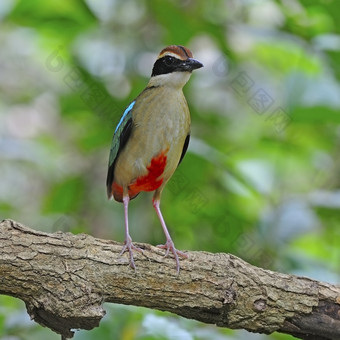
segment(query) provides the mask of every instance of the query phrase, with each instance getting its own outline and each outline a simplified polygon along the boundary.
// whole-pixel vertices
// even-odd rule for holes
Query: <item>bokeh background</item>
[[[257,266],[334,283],[340,282],[340,127],[340,3],[335,0],[181,0],[98,0],[0,0],[0,219],[11,218],[39,230],[53,232],[58,230],[89,233],[97,237],[124,241],[123,205],[106,200],[105,183],[109,150],[114,129],[127,105],[146,86],[155,57],[168,44],[181,44],[189,47],[205,67],[195,72],[184,90],[192,113],[192,138],[187,155],[164,191],[162,205],[164,215],[177,247],[182,249],[232,253]],[[268,336],[229,330],[142,308],[106,304],[107,315],[96,330],[76,332],[75,339],[179,339],[183,340],[202,339],[294,339],[280,334]],[[30,321],[22,302],[8,296],[0,296],[0,338],[8,340],[26,339],[60,339],[58,335]],[[164,243],[164,236],[152,207],[150,194],[141,194],[130,206],[131,235],[136,242]]]

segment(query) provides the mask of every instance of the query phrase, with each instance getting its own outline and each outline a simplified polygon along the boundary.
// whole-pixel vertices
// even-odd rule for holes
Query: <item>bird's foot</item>
[[[135,271],[136,269],[136,267],[134,261],[133,254],[133,250],[137,251],[143,254],[143,250],[140,248],[135,246],[132,242],[132,240],[130,236],[126,238],[125,243],[120,253],[120,256],[124,254],[124,252],[128,251],[129,253],[129,257],[130,265]]]
[[[177,274],[178,272],[179,274],[180,268],[179,256],[180,256],[187,259],[188,257],[189,256],[185,253],[176,249],[172,240],[167,240],[167,242],[163,245],[157,245],[157,247],[162,249],[166,249],[166,252],[164,256],[166,257],[168,256],[170,251],[174,256],[176,263]]]

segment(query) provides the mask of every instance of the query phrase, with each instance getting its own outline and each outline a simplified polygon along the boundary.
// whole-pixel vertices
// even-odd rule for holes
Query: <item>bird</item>
[[[177,274],[180,270],[179,256],[187,258],[187,254],[176,249],[165,222],[160,207],[161,195],[165,186],[182,160],[189,146],[191,118],[187,102],[182,90],[183,86],[188,82],[193,70],[203,67],[202,63],[193,58],[192,52],[187,48],[181,45],[171,45],[162,49],[153,66],[150,80],[144,89],[126,108],[115,129],[110,150],[109,160],[106,184],[108,199],[113,199],[124,204],[125,231],[125,240],[120,256],[128,251],[130,266],[136,270],[133,254],[133,251],[144,253],[142,249],[134,245],[129,231],[128,210],[129,202],[141,192],[154,192],[152,202],[166,238],[166,244],[156,246],[165,250],[165,257],[171,252],[175,258]]]

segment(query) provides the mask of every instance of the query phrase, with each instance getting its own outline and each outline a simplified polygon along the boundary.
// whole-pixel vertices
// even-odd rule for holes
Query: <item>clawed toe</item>
[[[157,245],[156,247],[160,248],[161,249],[166,249],[166,253],[165,253],[164,257],[167,257],[169,254],[170,249],[172,253],[176,252],[177,254],[178,255],[182,257],[187,259],[188,257],[189,256],[185,253],[176,249],[173,245],[167,243],[163,245]]]
[[[187,259],[188,257],[189,256],[185,253],[176,249],[173,242],[171,241],[167,241],[166,244],[162,245],[157,245],[157,247],[162,249],[166,249],[165,255],[163,256],[167,257],[168,256],[170,251],[174,256],[176,263],[177,274],[180,270],[180,264],[178,255],[179,256],[180,256]]]
[[[135,271],[136,269],[136,267],[134,261],[133,254],[133,250],[137,251],[143,254],[143,250],[140,248],[135,246],[132,242],[131,238],[127,238],[129,239],[126,239],[125,244],[122,249],[120,253],[120,256],[124,254],[124,252],[128,251],[129,253],[129,259],[130,265]]]

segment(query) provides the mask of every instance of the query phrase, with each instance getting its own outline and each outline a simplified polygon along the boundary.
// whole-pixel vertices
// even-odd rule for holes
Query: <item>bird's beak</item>
[[[188,58],[181,64],[181,68],[183,71],[187,71],[190,72],[196,69],[203,67],[203,64],[197,60],[192,58]]]

